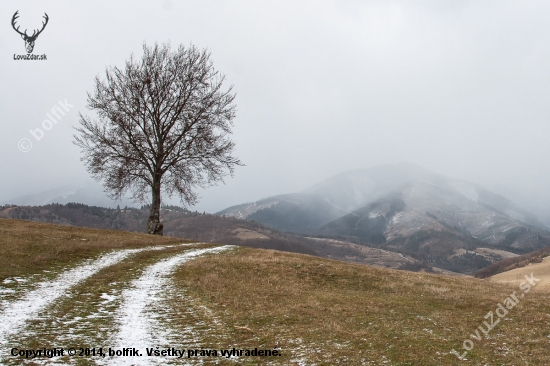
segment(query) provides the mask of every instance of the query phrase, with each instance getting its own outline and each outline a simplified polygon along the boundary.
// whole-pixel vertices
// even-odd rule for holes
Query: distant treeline
[[[97,228],[124,230],[138,232],[143,232],[149,213],[150,205],[145,205],[140,208],[128,207],[107,208],[95,206],[91,206],[81,203],[72,202],[65,204],[51,204],[39,206],[26,206],[8,205],[0,206],[0,217],[24,220],[38,222],[44,222],[58,224]],[[197,216],[202,214],[197,211],[193,212],[178,206],[166,205],[161,208],[164,217],[172,219],[177,219]]]

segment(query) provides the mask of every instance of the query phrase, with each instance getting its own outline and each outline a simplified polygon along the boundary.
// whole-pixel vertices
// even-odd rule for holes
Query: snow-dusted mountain
[[[506,198],[490,192],[479,185],[443,176],[413,164],[402,163],[346,172],[334,176],[302,192],[275,196],[254,202],[231,207],[219,212],[217,214],[240,218],[247,218],[276,226],[275,222],[266,222],[270,216],[277,220],[283,220],[285,215],[291,215],[291,211],[298,211],[313,218],[310,228],[321,226],[391,194],[395,195],[399,193],[419,212],[447,208],[454,205],[470,211],[480,209],[484,218],[488,214],[482,205],[488,205],[515,220],[540,227],[544,226],[535,216],[520,208]],[[433,200],[427,198],[431,195],[435,196]]]
[[[550,245],[550,232],[531,214],[504,197],[493,193],[478,185],[440,175],[415,165],[402,163],[346,172],[332,177],[300,193],[272,197],[252,203],[229,208],[217,214],[250,219],[277,229],[301,233],[333,236],[373,246],[378,246],[409,253],[425,253],[420,256],[427,261],[434,256],[440,259],[453,256],[458,251],[488,246],[520,253]]]

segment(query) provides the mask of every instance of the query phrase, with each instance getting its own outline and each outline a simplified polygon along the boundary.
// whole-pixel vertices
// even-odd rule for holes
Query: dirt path
[[[31,290],[20,299],[10,304],[3,309],[0,314],[0,345],[4,346],[9,336],[15,334],[37,313],[63,295],[74,285],[104,268],[115,264],[132,254],[145,249],[132,249],[130,250],[122,250],[104,255],[98,259],[79,266],[73,269],[60,274],[56,280],[38,283],[35,288]]]
[[[140,358],[138,362],[130,357],[108,358],[79,358],[73,357],[29,358],[13,356],[9,352],[15,347],[22,349],[37,349],[59,347],[102,347],[123,348],[128,346],[138,348],[145,355],[145,347],[170,346],[169,309],[163,299],[165,293],[170,291],[170,275],[178,266],[195,257],[209,253],[218,253],[231,247],[185,248],[191,246],[199,246],[203,243],[159,246],[114,251],[65,270],[48,280],[37,281],[32,276],[28,285],[15,295],[0,297],[0,364],[100,364],[134,364],[145,365],[163,363],[163,358]],[[121,281],[109,279],[110,272]],[[192,326],[188,329],[192,334]]]
[[[120,327],[118,333],[110,343],[114,345],[114,348],[121,349],[130,345],[138,349],[142,355],[146,355],[146,347],[160,346],[169,347],[175,343],[170,342],[169,316],[158,316],[170,312],[162,302],[163,298],[162,292],[169,291],[169,276],[176,267],[195,257],[209,253],[217,253],[229,249],[229,246],[220,247],[194,250],[173,256],[149,266],[139,278],[132,282],[131,287],[123,292],[123,304],[119,309],[118,320]],[[106,364],[113,365],[154,364],[165,364],[167,360],[160,358],[147,359],[145,363],[143,357],[120,357],[108,361]],[[182,340],[180,335],[177,344],[180,344]]]

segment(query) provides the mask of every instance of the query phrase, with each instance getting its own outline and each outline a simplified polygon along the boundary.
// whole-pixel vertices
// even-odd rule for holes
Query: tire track
[[[120,325],[118,333],[112,338],[115,348],[119,349],[130,346],[136,348],[142,353],[143,357],[117,357],[108,359],[108,365],[166,364],[167,359],[159,358],[147,358],[146,347],[169,346],[170,331],[162,323],[159,315],[163,313],[169,313],[169,309],[165,309],[161,304],[162,294],[169,282],[169,277],[178,266],[198,256],[209,253],[218,253],[234,247],[227,245],[219,247],[193,250],[160,261],[146,268],[142,276],[132,282],[131,287],[122,292],[123,302],[116,316]]]
[[[24,329],[27,322],[35,318],[39,312],[51,305],[54,301],[68,293],[71,288],[103,269],[118,263],[132,255],[143,251],[156,250],[160,250],[172,247],[187,246],[193,246],[201,243],[186,244],[165,246],[157,246],[134,249],[126,249],[118,250],[105,254],[94,260],[90,259],[83,264],[59,274],[55,279],[37,283],[35,287],[29,290],[20,298],[10,303],[0,311],[0,345],[3,349],[7,344],[10,337],[16,335]],[[4,355],[0,354],[0,364]]]

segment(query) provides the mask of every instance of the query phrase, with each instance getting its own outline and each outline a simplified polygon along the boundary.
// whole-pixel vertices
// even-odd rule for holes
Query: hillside
[[[440,273],[447,271],[471,275],[505,258],[550,245],[548,233],[543,229],[522,223],[487,207],[475,208],[479,204],[468,200],[454,192],[418,184],[411,189],[406,187],[402,191],[389,195],[316,229],[315,238],[281,231],[254,221],[193,212],[174,206],[166,206],[160,211],[165,227],[165,234],[174,237],[315,255],[333,259],[400,269],[433,271]],[[148,208],[138,209],[134,208],[112,209],[73,203],[38,206],[0,206],[0,217],[80,226],[143,232],[148,215]],[[475,219],[482,220],[485,214],[485,225],[477,225]],[[495,242],[490,239],[503,235],[504,240]],[[307,215],[301,211],[293,211],[295,215]],[[423,211],[429,206],[433,213]],[[289,217],[296,223],[300,222],[297,218]],[[453,199],[449,205],[444,199]],[[470,230],[477,229],[474,236]]]
[[[354,242],[386,249],[406,254],[421,261],[426,261],[437,267],[463,273],[473,273],[515,253],[527,253],[550,245],[550,233],[543,229],[520,222],[478,203],[463,202],[463,209],[456,201],[450,205],[441,204],[437,193],[443,194],[432,187],[415,185],[412,189],[404,189],[404,194],[395,194],[378,200],[354,212],[321,227],[317,233],[337,237],[343,237]],[[495,256],[481,255],[475,251],[479,248],[489,248],[495,251]],[[445,192],[447,197],[451,196],[450,192]]]
[[[345,211],[333,206],[322,197],[316,195],[305,193],[297,193],[295,194],[286,194],[260,200],[254,203],[249,203],[231,207],[216,213],[216,215],[246,219],[256,221],[278,230],[306,234],[310,234],[315,232],[317,228],[341,216]]]
[[[172,239],[115,231],[105,231],[0,219],[0,250],[9,252],[13,266],[4,272],[0,289],[0,345],[37,350],[47,344],[68,349],[82,345],[96,347],[96,354],[25,359],[10,354],[8,347],[1,347],[0,362],[8,365],[57,363],[66,364],[203,364],[208,365],[261,364],[284,365],[302,364],[397,365],[528,364],[544,365],[550,362],[547,350],[550,307],[547,294],[535,287],[517,302],[499,322],[484,336],[481,331],[488,312],[494,312],[515,289],[481,280],[393,270],[334,261],[308,255],[242,247],[222,247],[197,243],[168,243]],[[51,258],[35,268],[25,264],[41,252],[54,252],[59,249],[79,252],[82,238],[92,238],[97,251],[90,257]],[[22,232],[31,233],[34,256],[14,255],[26,251],[29,247],[19,247]],[[109,356],[109,349],[122,352],[123,347],[135,348],[142,356]],[[246,350],[270,351],[270,356],[246,355]],[[158,348],[165,356],[147,356],[147,349]],[[102,236],[109,242],[118,242],[118,248],[102,244]],[[183,357],[168,354],[173,346]],[[243,350],[242,356],[220,353]],[[161,241],[147,243],[146,238]],[[465,343],[471,351],[462,349]]]
[[[517,287],[526,275],[532,274],[541,281],[537,283],[537,287],[542,288],[550,288],[550,257],[546,256],[539,262],[532,262],[523,267],[515,268],[489,277],[489,281],[494,282],[511,285]]]
[[[67,225],[71,225],[84,227],[123,230],[138,232],[144,232],[149,213],[147,208],[141,209],[124,207],[115,209],[95,206],[91,206],[79,203],[70,202],[66,204],[60,204],[56,203],[39,206],[22,206],[12,205],[0,206],[0,218],[7,218]],[[169,221],[181,219],[201,215],[197,212],[192,212],[179,207],[169,206],[162,209],[163,218]]]
[[[35,272],[39,272],[47,268],[61,266],[69,263],[92,258],[105,251],[113,249],[139,248],[145,245],[165,245],[186,242],[181,239],[166,237],[160,237],[122,231],[92,229],[42,223],[34,223],[25,221],[0,218],[0,247],[2,255],[0,255],[0,283],[8,277],[25,276]]]
[[[471,274],[513,254],[522,254],[550,246],[550,232],[535,217],[505,198],[474,184],[442,176],[412,164],[395,164],[370,169],[347,172],[330,178],[308,190],[299,194],[277,196],[246,205],[233,207],[218,213],[228,216],[241,217],[257,221],[274,228],[317,236],[325,236],[364,245],[398,252],[434,266],[457,272]],[[488,248],[496,251],[494,256],[481,255],[474,250],[479,248]]]
[[[176,238],[277,250],[313,255],[350,262],[374,265],[390,268],[398,268],[412,270],[431,270],[431,267],[396,253],[335,240],[328,239],[308,238],[278,231],[255,222],[193,212],[174,206],[169,206],[161,210],[165,235]],[[0,206],[0,217],[75,226],[143,232],[148,215],[148,210],[131,208],[112,209],[73,203],[63,204],[54,204],[39,206]],[[436,268],[435,272],[442,272]]]
[[[545,247],[545,248],[532,252],[523,255],[510,258],[504,259],[493,264],[479,271],[475,275],[475,277],[480,278],[485,278],[489,277],[518,268],[522,268],[529,265],[533,263],[539,263],[543,261],[543,259],[550,255],[550,247]]]
[[[216,214],[255,220],[271,226],[279,225],[279,229],[289,231],[306,232],[317,224],[316,228],[383,198],[401,193],[404,197],[410,195],[417,184],[420,190],[435,189],[429,202],[421,202],[422,195],[416,197],[415,203],[429,208],[434,201],[443,208],[455,205],[462,207],[467,205],[475,211],[479,209],[474,203],[479,203],[479,207],[489,205],[491,211],[497,211],[509,217],[527,224],[539,227],[544,227],[534,216],[503,197],[493,193],[475,184],[443,176],[413,164],[401,163],[345,172],[334,176],[302,192],[291,194],[285,194],[228,208]],[[302,222],[310,224],[303,226],[301,230],[293,230],[284,227],[288,224],[294,225],[291,221],[285,220],[285,215],[293,215],[291,207],[302,212]]]

